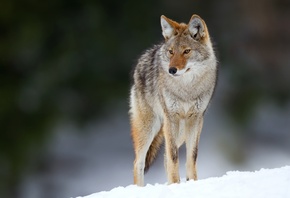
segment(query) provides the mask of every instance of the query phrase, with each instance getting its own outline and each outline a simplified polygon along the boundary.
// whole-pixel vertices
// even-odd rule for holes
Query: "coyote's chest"
[[[204,90],[206,90],[203,84],[195,83],[195,79],[190,75],[189,77],[181,79],[178,81],[174,80],[170,80],[166,81],[166,85],[162,91],[162,97],[165,105],[164,106],[167,110],[176,114],[183,118],[189,117],[196,113],[203,112],[206,108],[210,99],[210,95]]]
[[[186,118],[192,116],[192,114],[198,113],[198,112],[202,110],[202,101],[199,97],[194,99],[188,100],[186,102],[185,98],[183,98],[181,99],[180,95],[174,95],[170,94],[166,93],[168,94],[164,94],[164,101],[165,105],[164,108],[172,114],[176,114],[178,117],[182,118]]]

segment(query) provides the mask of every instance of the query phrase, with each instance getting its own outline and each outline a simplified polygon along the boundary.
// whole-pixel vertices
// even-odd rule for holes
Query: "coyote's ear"
[[[189,31],[193,39],[198,40],[200,40],[206,38],[208,33],[207,32],[207,28],[205,22],[197,15],[193,15],[190,20],[188,26]]]
[[[177,24],[176,22],[168,18],[163,15],[161,17],[161,21],[162,33],[164,37],[166,40],[170,38],[174,35],[176,31],[175,28]]]

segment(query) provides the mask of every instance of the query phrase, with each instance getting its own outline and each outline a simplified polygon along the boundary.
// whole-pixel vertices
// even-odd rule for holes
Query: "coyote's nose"
[[[173,75],[177,72],[177,68],[175,67],[170,67],[169,69],[169,73]]]

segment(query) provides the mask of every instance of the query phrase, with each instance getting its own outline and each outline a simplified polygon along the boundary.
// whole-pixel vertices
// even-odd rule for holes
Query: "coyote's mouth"
[[[187,72],[190,71],[190,68],[187,68],[185,71],[183,70],[178,71],[175,73],[171,75],[175,77],[181,76]]]

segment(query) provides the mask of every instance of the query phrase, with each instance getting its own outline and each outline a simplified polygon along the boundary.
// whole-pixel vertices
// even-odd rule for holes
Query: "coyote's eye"
[[[169,54],[173,55],[173,51],[174,50],[170,49],[168,50]]]
[[[186,51],[185,49],[183,53],[185,54],[189,54],[191,50],[192,49],[186,49]]]

